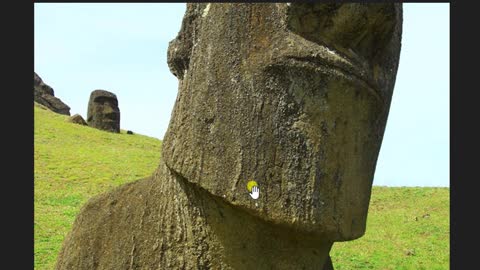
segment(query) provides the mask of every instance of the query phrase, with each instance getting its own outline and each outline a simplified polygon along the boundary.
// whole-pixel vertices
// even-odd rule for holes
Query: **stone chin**
[[[399,57],[399,33],[394,33],[385,45],[385,50],[365,66],[356,64],[355,60],[335,49],[301,37],[288,28],[283,5],[258,5],[237,7],[236,14],[246,14],[232,17],[228,5],[219,10],[212,3],[208,15],[217,20],[202,20],[202,26],[196,33],[197,39],[189,62],[194,64],[179,79],[179,91],[168,130],[164,138],[162,155],[167,166],[186,181],[267,222],[294,228],[317,237],[327,237],[333,241],[344,241],[358,238],[364,234],[373,177],[388,112]],[[250,34],[251,22],[247,19],[261,13],[268,13],[270,20],[265,21]],[[232,36],[225,37],[222,27],[228,27],[229,20],[246,21]],[[259,183],[260,195],[257,200],[252,199],[246,188],[248,181],[252,179]],[[172,42],[169,51],[177,50],[178,42]]]

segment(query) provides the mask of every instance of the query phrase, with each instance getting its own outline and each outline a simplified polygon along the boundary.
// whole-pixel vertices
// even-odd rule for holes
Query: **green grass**
[[[161,140],[137,134],[133,135],[111,133],[66,122],[67,117],[35,106],[34,165],[35,182],[34,199],[34,237],[35,269],[53,269],[57,255],[62,243],[82,205],[92,196],[109,190],[119,185],[151,175],[158,164],[160,158]],[[435,269],[449,269],[449,188],[373,187],[372,195],[367,222],[367,229],[364,236],[354,241],[335,243],[330,253],[336,270],[367,269]]]
[[[449,253],[450,249],[449,240],[450,235],[449,194],[449,188],[407,187],[378,187],[374,185],[368,214],[366,234],[357,240],[346,242],[338,242],[334,244],[331,253],[333,263],[336,270],[359,269],[377,269],[381,270],[392,269],[426,269],[430,270],[441,269],[449,269],[450,260]]]
[[[137,134],[129,135],[123,130],[118,134],[102,131],[96,129],[67,122],[68,116],[57,114],[36,105],[34,109],[34,233],[34,261],[35,269],[53,269],[58,252],[65,237],[82,205],[92,196],[109,190],[124,183],[136,180],[151,175],[159,163],[161,146],[161,140]]]

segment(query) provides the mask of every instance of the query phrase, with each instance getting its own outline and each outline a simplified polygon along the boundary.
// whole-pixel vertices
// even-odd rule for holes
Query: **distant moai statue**
[[[179,35],[169,44],[168,63],[171,71],[179,80],[179,92],[163,144],[161,162],[151,177],[124,185],[110,192],[92,198],[82,209],[64,243],[55,266],[59,269],[334,269],[329,254],[334,242],[356,239],[364,234],[374,172],[387,119],[399,61],[402,26],[402,3],[357,3],[188,3]]]
[[[39,75],[34,71],[34,101],[44,106],[50,110],[57,113],[66,115],[70,116],[70,107],[63,102],[58,98],[54,96],[54,92],[53,88],[43,82]]]
[[[81,115],[80,114],[76,114],[72,116],[71,116],[68,118],[68,122],[74,123],[86,126],[88,125]]]
[[[88,105],[87,118],[87,122],[89,126],[102,130],[116,133],[120,133],[120,111],[118,106],[118,102],[117,98],[115,94],[105,90],[95,90],[91,92],[91,93]]]

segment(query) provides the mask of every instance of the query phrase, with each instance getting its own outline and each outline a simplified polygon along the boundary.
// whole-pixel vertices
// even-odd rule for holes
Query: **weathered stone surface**
[[[58,98],[54,96],[54,90],[49,85],[45,84],[38,74],[34,73],[34,101],[44,106],[57,113],[66,115],[70,115],[70,107],[64,103]]]
[[[126,185],[92,199],[84,206],[64,244],[58,260],[56,269],[334,269],[328,254],[333,242],[355,239],[364,234],[373,177],[390,105],[399,59],[402,24],[402,4],[318,4],[314,3],[222,4],[188,3],[180,33],[169,45],[168,63],[172,73],[179,78],[179,92],[165,138],[159,167],[152,177]],[[260,190],[258,200],[246,187],[251,180],[255,180]]]
[[[400,5],[386,4],[293,4],[289,6],[285,4],[243,5],[211,5],[205,18],[201,10],[191,24],[194,29],[180,34],[180,40],[193,43],[192,50],[181,51],[189,46],[175,47],[178,42],[173,42],[169,55],[183,59],[189,55],[189,67],[182,77],[179,70],[180,90],[163,146],[163,156],[168,167],[211,193],[268,221],[291,226],[304,231],[327,234],[334,240],[348,240],[357,238],[364,233],[372,180],[385,125],[397,69],[400,47],[401,12]],[[255,201],[245,194],[245,187],[250,178],[258,181],[262,196]]]
[[[114,93],[104,90],[95,90],[91,92],[88,106],[87,117],[87,122],[89,126],[102,130],[116,133],[120,133],[120,111],[118,105],[118,101],[116,96]]]
[[[70,117],[69,117],[68,121],[72,123],[74,123],[87,126],[87,123],[86,122],[80,114],[76,114],[74,115]]]

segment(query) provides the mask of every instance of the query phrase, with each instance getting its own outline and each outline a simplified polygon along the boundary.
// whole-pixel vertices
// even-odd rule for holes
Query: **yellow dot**
[[[247,189],[250,193],[251,191],[254,186],[258,186],[257,182],[253,180],[250,180],[247,184]]]

